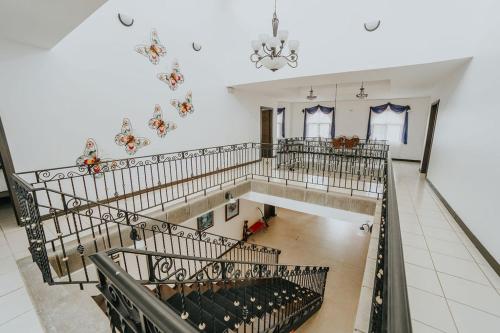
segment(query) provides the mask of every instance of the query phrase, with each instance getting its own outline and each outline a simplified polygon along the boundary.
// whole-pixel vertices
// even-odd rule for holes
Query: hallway
[[[400,162],[393,162],[395,176],[405,264],[411,315],[414,333],[427,332],[457,332],[462,333],[497,332],[500,326],[500,278],[488,264],[446,209],[423,177],[419,176],[418,163]]]

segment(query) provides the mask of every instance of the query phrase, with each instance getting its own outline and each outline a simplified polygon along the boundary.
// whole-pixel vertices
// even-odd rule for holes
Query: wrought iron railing
[[[385,181],[384,194],[382,200],[382,209],[377,257],[374,283],[369,331],[371,333],[401,332],[412,333],[412,327],[408,299],[402,244],[395,185],[391,159],[389,158],[384,169],[384,177]]]
[[[327,190],[337,189],[352,194],[370,194],[381,196],[383,190],[381,181],[384,161],[387,157],[388,145],[371,142],[361,144],[351,149],[337,149],[324,142],[320,145],[310,143],[314,141],[292,139],[293,141],[276,144],[247,143],[117,160],[100,162],[98,171],[92,166],[72,166],[23,172],[16,175],[35,188],[41,219],[51,219],[50,207],[56,205],[62,206],[58,192],[79,197],[92,202],[110,205],[118,209],[136,213],[147,213],[159,208],[164,210],[168,205],[221,188],[229,184],[253,178],[310,186]]]
[[[117,247],[133,247],[184,255],[217,258],[224,254],[248,258],[264,255],[268,263],[277,262],[278,250],[251,246],[234,239],[173,224],[147,216],[155,209],[164,209],[170,204],[210,192],[241,181],[252,179],[275,181],[289,185],[299,185],[327,191],[342,190],[347,193],[362,193],[374,196],[381,196],[383,192],[383,172],[387,154],[387,147],[372,146],[371,142],[349,149],[338,149],[326,144],[319,145],[305,144],[295,144],[265,144],[247,143],[104,162],[100,163],[97,169],[91,166],[77,166],[40,170],[16,174],[13,178],[23,209],[20,222],[26,227],[31,253],[43,272],[44,280],[50,283],[88,283],[96,279],[88,269],[88,255]]]
[[[312,314],[312,310],[321,307],[329,267],[297,266],[270,264],[256,262],[201,258],[127,249],[115,249],[104,253],[96,254],[91,257],[99,272],[99,288],[107,300],[108,305],[115,318],[137,318],[137,315],[130,316],[128,309],[121,304],[131,304],[126,290],[117,290],[116,275],[126,275],[128,280],[132,278],[136,284],[148,286],[158,298],[164,301],[173,295],[177,298],[177,316],[169,314],[164,320],[182,321],[188,319],[201,330],[205,332],[222,332],[217,327],[227,327],[236,330],[241,326],[247,325],[244,332],[288,332],[294,326],[291,319]],[[149,299],[141,303],[134,302],[129,308],[141,313],[157,304]],[[217,294],[230,295],[232,303],[217,301]],[[123,296],[117,301],[113,301],[113,294]],[[146,318],[146,322],[154,322],[153,318]],[[140,322],[136,320],[135,326],[139,326]],[[204,268],[197,271],[197,267]]]
[[[119,247],[143,248],[159,252],[211,258],[221,257],[235,259],[258,260],[269,263],[277,263],[280,250],[248,243],[235,239],[171,223],[136,213],[130,212],[50,189],[35,189],[14,174],[15,191],[21,204],[20,215],[28,236],[29,248],[34,260],[40,268],[45,282],[52,284],[74,284],[93,283],[97,281],[93,269],[89,269],[89,261],[88,256],[94,253]],[[52,206],[38,203],[36,194],[40,191],[56,195],[61,199],[52,202]],[[39,213],[40,209],[48,209],[51,219],[42,221]]]

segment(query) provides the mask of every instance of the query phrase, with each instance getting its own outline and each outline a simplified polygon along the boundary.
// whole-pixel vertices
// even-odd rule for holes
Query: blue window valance
[[[303,109],[304,115],[304,122],[303,137],[306,137],[307,117],[308,114],[313,114],[319,111],[320,111],[325,114],[329,114],[332,113],[331,135],[331,139],[335,137],[335,108],[333,107],[328,107],[319,105],[308,108]]]
[[[281,108],[277,108],[277,115],[283,114],[282,117],[281,133],[283,138],[285,138],[285,108],[283,107]]]
[[[391,102],[382,105],[370,107],[368,122],[367,134],[366,139],[369,140],[371,133],[371,116],[372,112],[379,114],[383,112],[389,108],[394,112],[399,113],[405,112],[405,116],[404,120],[402,136],[402,142],[407,145],[408,137],[408,111],[411,109],[409,105],[404,106],[400,105],[389,103]]]

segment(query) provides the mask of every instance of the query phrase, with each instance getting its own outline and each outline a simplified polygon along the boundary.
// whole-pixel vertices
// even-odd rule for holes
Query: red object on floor
[[[265,228],[265,225],[263,221],[260,220],[258,221],[248,228],[248,231],[252,233],[253,234]]]

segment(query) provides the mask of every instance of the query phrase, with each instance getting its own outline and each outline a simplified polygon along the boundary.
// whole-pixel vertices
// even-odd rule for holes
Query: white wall
[[[242,236],[244,221],[249,220],[248,225],[250,226],[262,217],[257,207],[263,211],[263,204],[243,199],[240,199],[240,211],[239,215],[226,222],[225,219],[225,204],[214,209],[214,226],[206,230],[208,232],[212,234],[221,235],[234,239],[241,240]],[[182,223],[183,226],[197,229],[197,218],[194,218]]]
[[[410,105],[411,109],[409,113],[408,145],[391,146],[391,153],[394,158],[421,160],[425,138],[427,122],[430,106],[430,98],[412,98],[410,99],[398,99],[390,100],[392,103],[400,105]],[[366,138],[366,133],[368,121],[369,107],[383,104],[388,102],[388,100],[341,100],[337,102],[337,107],[335,115],[336,124],[335,129],[336,136],[344,135],[349,136],[356,135],[362,138]],[[290,130],[286,132],[289,137],[303,136],[303,117],[302,109],[316,105],[335,106],[333,101],[323,102],[290,103],[291,108],[287,115],[291,118]]]
[[[241,92],[229,94],[223,83],[227,68],[221,58],[221,48],[225,41],[219,37],[227,28],[219,15],[220,1],[181,1],[151,0],[146,2],[131,0],[114,0],[107,3],[54,48],[48,51],[10,42],[0,39],[0,112],[17,171],[75,164],[75,160],[83,151],[85,141],[89,136],[96,140],[102,157],[115,158],[128,157],[123,148],[114,144],[114,136],[120,131],[122,118],[129,117],[136,135],[149,137],[153,143],[138,152],[137,156],[195,148],[259,140],[259,105],[275,106],[268,98]],[[149,41],[151,28],[156,28],[162,42],[167,48],[167,56],[162,58],[159,65],[154,66],[144,57],[134,51],[135,46]],[[162,106],[165,119],[175,121],[179,128],[162,139],[146,126],[156,103]],[[169,71],[174,58],[178,59],[186,81],[175,93],[155,77],[157,73]],[[192,90],[195,112],[183,120],[177,112],[169,103],[172,98],[183,99],[188,88]],[[119,11],[134,16],[135,22],[131,28],[122,27],[116,16]],[[203,48],[201,52],[194,52],[190,46],[193,41],[201,42]]]
[[[466,70],[451,77],[436,88],[434,99],[441,99],[428,173],[428,177],[469,228],[494,257],[500,262],[500,245],[498,238],[500,227],[498,212],[500,180],[500,140],[498,136],[500,120],[498,93],[500,86],[500,45],[491,41],[500,41],[500,33],[498,20],[487,22],[489,26],[482,35],[477,36],[481,46],[476,51],[473,59]]]

